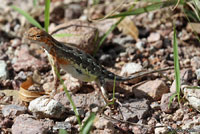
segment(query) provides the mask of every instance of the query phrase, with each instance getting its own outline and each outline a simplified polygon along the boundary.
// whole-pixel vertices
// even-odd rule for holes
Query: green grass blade
[[[38,2],[37,0],[33,0],[33,4],[35,8],[36,7]]]
[[[176,87],[176,91],[178,99],[179,103],[180,101],[180,88],[181,84],[180,77],[180,70],[179,63],[178,48],[178,44],[176,34],[176,30],[174,25],[173,43],[173,47],[174,55],[174,61],[175,75]]]
[[[110,29],[104,34],[99,43],[94,53],[94,56],[96,54],[100,47],[103,43],[107,37],[117,26],[123,19],[125,19],[126,16],[122,16],[114,25],[112,25]],[[127,10],[129,11],[133,9],[133,6],[132,6]]]
[[[45,30],[48,34],[49,20],[50,12],[49,14],[50,5],[50,0],[45,0]]]
[[[41,29],[42,29],[42,26],[32,17],[26,12],[17,7],[13,5],[13,6],[10,7],[12,8],[18,12],[26,18],[27,20],[28,21],[35,26]]]
[[[177,0],[166,0],[168,1],[158,2],[154,3],[145,7],[135,9],[135,10],[123,12],[116,15],[114,15],[107,18],[115,18],[124,16],[137,15],[147,12],[153,11],[159,9],[171,6],[176,4],[177,2]],[[178,3],[181,4],[185,4],[182,2]]]
[[[57,74],[59,81],[60,79],[60,82],[62,85],[67,97],[70,102],[70,103],[72,106],[74,112],[77,118],[77,120],[80,126],[81,126],[81,121],[79,115],[79,114],[75,105],[75,104],[72,99],[64,83],[64,82],[61,77],[56,67],[54,65],[54,69],[56,73],[56,76]]]
[[[59,129],[59,133],[57,134],[68,134],[66,130],[62,129]]]
[[[116,77],[114,77],[113,90],[113,97],[112,99],[114,102],[115,98],[115,94],[116,82]]]
[[[114,25],[112,25],[110,29],[104,34],[99,43],[94,53],[94,56],[96,54],[100,47],[103,43],[107,37],[117,26],[125,17],[121,17]]]
[[[170,95],[169,105],[168,103],[168,107],[169,109],[171,105],[174,98],[175,96],[176,98],[177,93],[174,93],[171,97]]]
[[[75,36],[79,36],[81,35],[77,35],[68,33],[61,33],[57,34],[54,34],[51,36],[56,37],[68,37]]]
[[[81,131],[81,134],[89,134],[91,128],[93,124],[94,120],[96,116],[95,113],[91,113],[91,114],[86,121],[81,129],[80,133]]]

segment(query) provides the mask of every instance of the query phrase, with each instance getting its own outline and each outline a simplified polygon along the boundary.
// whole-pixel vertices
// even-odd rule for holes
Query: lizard
[[[49,34],[43,30],[35,27],[32,27],[27,31],[26,36],[27,39],[38,44],[39,45],[43,48],[51,55],[58,66],[68,73],[70,73],[73,77],[78,79],[84,82],[90,82],[95,81],[99,87],[104,100],[108,103],[107,95],[106,91],[104,87],[106,81],[114,81],[112,80],[121,81],[126,81],[142,76],[152,73],[163,71],[165,71],[165,69],[156,70],[145,72],[141,72],[137,74],[132,75],[128,77],[123,77],[115,74],[107,70],[101,65],[89,54],[77,48],[70,46],[70,44],[64,44],[60,42],[55,39]]]

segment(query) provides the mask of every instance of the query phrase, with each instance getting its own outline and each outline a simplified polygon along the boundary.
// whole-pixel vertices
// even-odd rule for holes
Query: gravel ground
[[[173,11],[168,8],[163,9],[135,16],[127,17],[123,23],[110,33],[105,41],[95,56],[95,59],[107,69],[119,75],[128,76],[133,74],[139,71],[173,67],[173,21],[176,26],[178,43],[178,47],[181,71],[181,100],[180,104],[176,98],[172,100],[171,106],[169,108],[170,98],[176,91],[174,78],[175,74],[173,69],[164,72],[152,74],[122,83],[116,83],[116,97],[120,104],[113,109],[110,107],[103,108],[105,105],[98,88],[95,83],[84,83],[72,77],[61,69],[61,76],[76,105],[82,121],[85,122],[89,115],[93,112],[97,113],[91,132],[93,134],[149,134],[153,133],[158,134],[173,132],[184,133],[191,133],[196,134],[200,132],[200,101],[199,90],[191,87],[199,86],[200,52],[200,44],[190,26],[181,9],[177,8]],[[32,1],[20,0],[13,1],[2,1],[0,7],[0,130],[1,134],[11,133],[16,134],[39,133],[43,134],[50,133],[58,133],[58,129],[65,129],[70,133],[74,134],[79,132],[79,126],[71,106],[63,90],[63,85],[58,85],[59,92],[50,100],[43,95],[52,90],[54,77],[46,53],[37,44],[31,43],[24,38],[24,34],[32,25],[25,18],[10,7],[10,5],[15,5],[28,12],[41,24],[44,25],[44,1],[38,0],[38,6],[34,6]],[[102,1],[97,5],[92,5],[92,0],[85,1],[57,0],[52,0],[51,6],[50,23],[49,29],[50,33],[69,33],[73,36],[63,37],[54,37],[61,42],[70,43],[90,54],[95,52],[99,41],[102,36],[112,25],[116,23],[117,19],[107,19],[89,22],[88,19],[95,19],[104,16],[114,10],[119,5],[119,1],[110,0],[106,1]],[[110,97],[112,96],[113,83],[105,83]],[[144,5],[139,3],[136,7]],[[125,6],[120,10],[126,10]]]

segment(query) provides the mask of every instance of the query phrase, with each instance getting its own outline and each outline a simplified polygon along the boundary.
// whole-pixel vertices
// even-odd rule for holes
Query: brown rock
[[[199,69],[200,67],[200,62],[199,64],[200,58],[199,56],[195,56],[191,59],[191,63],[193,70]]]
[[[43,66],[47,64],[43,61],[38,59],[31,55],[30,54],[28,48],[29,47],[23,46],[19,51],[17,54],[17,58],[18,57],[16,62],[13,65],[14,70],[18,72],[18,71],[23,70],[33,69],[40,68],[45,67]]]
[[[71,97],[72,95],[72,100],[73,100],[77,108],[78,107],[86,107],[92,105],[104,106],[104,104],[105,106],[104,101],[101,95],[99,94],[101,93],[92,92],[91,93],[83,94],[79,93],[81,94],[76,93],[78,94],[72,94]],[[56,100],[62,103],[65,107],[69,107],[70,102],[69,101],[67,97],[66,96],[65,92],[64,91],[60,93],[55,95],[54,98]],[[70,106],[71,108],[71,105]]]
[[[161,110],[166,113],[170,113],[175,109],[177,108],[178,104],[177,102],[173,101],[172,100],[171,104],[169,108],[170,98],[173,94],[174,93],[166,93],[168,94],[163,94],[161,100],[161,102],[160,107],[161,105]]]
[[[147,117],[149,114],[149,101],[145,99],[133,99],[129,100],[124,103],[121,104],[123,105],[120,109],[125,121],[138,122],[139,119],[143,119]]]
[[[159,40],[160,40],[161,36],[159,33],[151,33],[148,38],[147,37],[148,42],[155,42]]]
[[[98,30],[92,25],[90,23],[78,20],[73,20],[69,22],[61,25],[56,26],[55,28],[50,31],[54,33],[52,34],[64,34],[62,33],[72,34],[72,36],[58,37],[55,36],[54,38],[59,41],[62,42],[66,43],[70,43],[70,45],[77,47],[82,50],[88,53],[92,54],[96,48],[97,46],[96,47],[98,36]]]
[[[173,118],[171,118],[175,121],[181,121],[182,120],[184,115],[184,111],[182,109],[178,109],[174,114]]]
[[[43,121],[44,122],[36,120],[33,116],[26,114],[22,114],[24,115],[21,115],[16,118],[12,127],[12,133],[15,134],[47,134],[50,130],[50,126],[51,128],[53,124],[52,122],[47,120]]]
[[[93,125],[94,125],[94,127],[98,129],[102,129],[102,130],[107,128],[112,129],[114,129],[114,124],[110,121],[102,117],[98,117],[100,118],[96,117],[96,120]]]
[[[185,83],[189,82],[192,78],[193,76],[192,75],[193,73],[191,69],[184,69],[180,71],[181,83]],[[170,88],[170,91],[171,93],[175,93],[176,91],[176,81],[174,80]]]
[[[64,80],[64,85],[66,85],[67,90],[71,91],[73,93],[77,93],[75,92],[79,91],[82,86],[83,82],[82,82],[79,80],[71,76],[70,74],[66,73],[63,77],[62,75],[62,79]],[[63,85],[61,85],[57,88],[61,91],[65,90],[63,89]]]
[[[152,80],[154,81],[149,81],[139,86],[135,89],[133,91],[136,97],[140,97],[138,98],[144,97],[148,97],[155,100],[160,100],[162,95],[162,94],[167,93],[169,89],[168,88],[162,80]]]

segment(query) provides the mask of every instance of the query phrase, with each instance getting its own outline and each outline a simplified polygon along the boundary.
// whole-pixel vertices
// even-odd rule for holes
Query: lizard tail
[[[154,70],[142,72],[138,72],[128,77],[124,77],[117,75],[115,75],[115,74],[111,72],[106,70],[104,72],[103,70],[105,77],[106,75],[106,78],[110,80],[114,80],[115,79],[117,81],[123,81],[121,82],[130,80],[140,77],[145,76],[149,74],[160,72],[166,71],[174,68],[165,68],[163,69]]]

